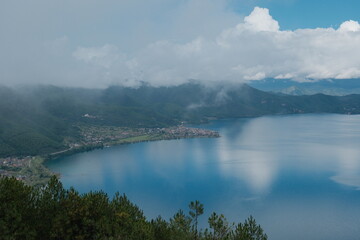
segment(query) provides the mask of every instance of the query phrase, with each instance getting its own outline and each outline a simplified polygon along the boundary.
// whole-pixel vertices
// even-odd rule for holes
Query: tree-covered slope
[[[30,101],[13,90],[8,88],[0,88],[0,156],[15,155],[34,155],[58,150],[63,148],[63,138],[69,131],[69,126],[64,122],[42,110],[36,105],[34,101]]]
[[[354,114],[360,113],[360,95],[351,95],[339,97],[320,94],[304,96],[277,95],[261,91],[245,85],[238,85],[226,86],[220,85],[207,87],[194,83],[189,83],[178,86],[168,87],[153,87],[144,85],[137,88],[131,88],[116,86],[101,90],[97,89],[63,88],[51,86],[42,86],[13,89],[0,86],[0,156],[21,155],[33,155],[54,152],[66,148],[64,141],[67,137],[78,138],[78,124],[87,124],[113,126],[140,127],[165,127],[179,124],[184,121],[194,123],[206,121],[210,118],[223,118],[252,117],[275,114],[312,113],[331,113]]]

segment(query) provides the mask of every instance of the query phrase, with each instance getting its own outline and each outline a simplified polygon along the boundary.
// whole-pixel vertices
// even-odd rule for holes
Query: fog
[[[24,0],[3,2],[0,11],[0,27],[1,31],[0,46],[0,85],[39,84],[48,84],[73,87],[102,88],[112,85],[136,86],[144,82],[155,86],[176,85],[195,79],[204,83],[239,83],[267,78],[284,79],[291,79],[295,81],[316,81],[320,79],[347,79],[360,77],[360,24],[350,19],[342,23],[337,27],[306,29],[282,30],[281,23],[272,17],[269,9],[256,7],[246,16],[232,10],[227,0],[204,0],[190,1],[160,0],[144,1],[138,0],[106,1],[86,0],[69,1]]]

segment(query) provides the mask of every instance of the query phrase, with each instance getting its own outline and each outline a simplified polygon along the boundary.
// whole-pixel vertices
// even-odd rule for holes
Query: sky
[[[360,78],[360,1],[356,0],[65,0],[59,1],[37,0],[18,0],[14,1],[1,1],[0,6],[0,85],[46,84],[93,88],[102,88],[112,85],[136,86],[144,82],[156,86],[181,84],[193,79],[206,83],[220,82],[239,83],[267,78],[286,79],[303,82],[325,79],[339,79]]]

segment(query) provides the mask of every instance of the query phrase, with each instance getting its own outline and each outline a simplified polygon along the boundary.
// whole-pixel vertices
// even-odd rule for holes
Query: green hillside
[[[206,87],[195,83],[189,83],[178,86],[157,88],[145,85],[137,88],[130,88],[115,86],[103,90],[97,89],[65,88],[50,86],[42,86],[13,89],[0,86],[0,157],[19,155],[36,155],[60,151],[66,148],[65,142],[67,138],[77,139],[79,132],[78,125],[112,126],[137,128],[144,127],[166,127],[180,124],[181,122],[196,123],[203,122],[215,118],[255,117],[264,115],[304,113],[327,113],[360,114],[360,95],[351,95],[339,97],[320,94],[303,96],[292,96],[272,94],[255,89],[247,85],[219,86]]]

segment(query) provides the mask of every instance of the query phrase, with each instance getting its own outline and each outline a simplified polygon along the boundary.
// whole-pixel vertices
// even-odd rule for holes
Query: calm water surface
[[[66,187],[73,186],[81,192],[101,189],[111,195],[118,191],[127,194],[131,200],[138,204],[150,219],[160,214],[166,218],[171,216],[180,208],[187,210],[188,203],[193,200],[199,200],[205,204],[205,213],[202,220],[204,225],[211,212],[224,213],[228,220],[239,222],[252,214],[269,235],[269,239],[280,240],[314,239],[319,240],[347,240],[360,239],[360,116],[334,115],[314,115],[279,116],[244,119],[215,121],[210,124],[198,126],[219,131],[222,138],[212,139],[190,139],[150,142],[118,146],[75,155],[48,162],[48,167],[62,175],[61,179]]]

